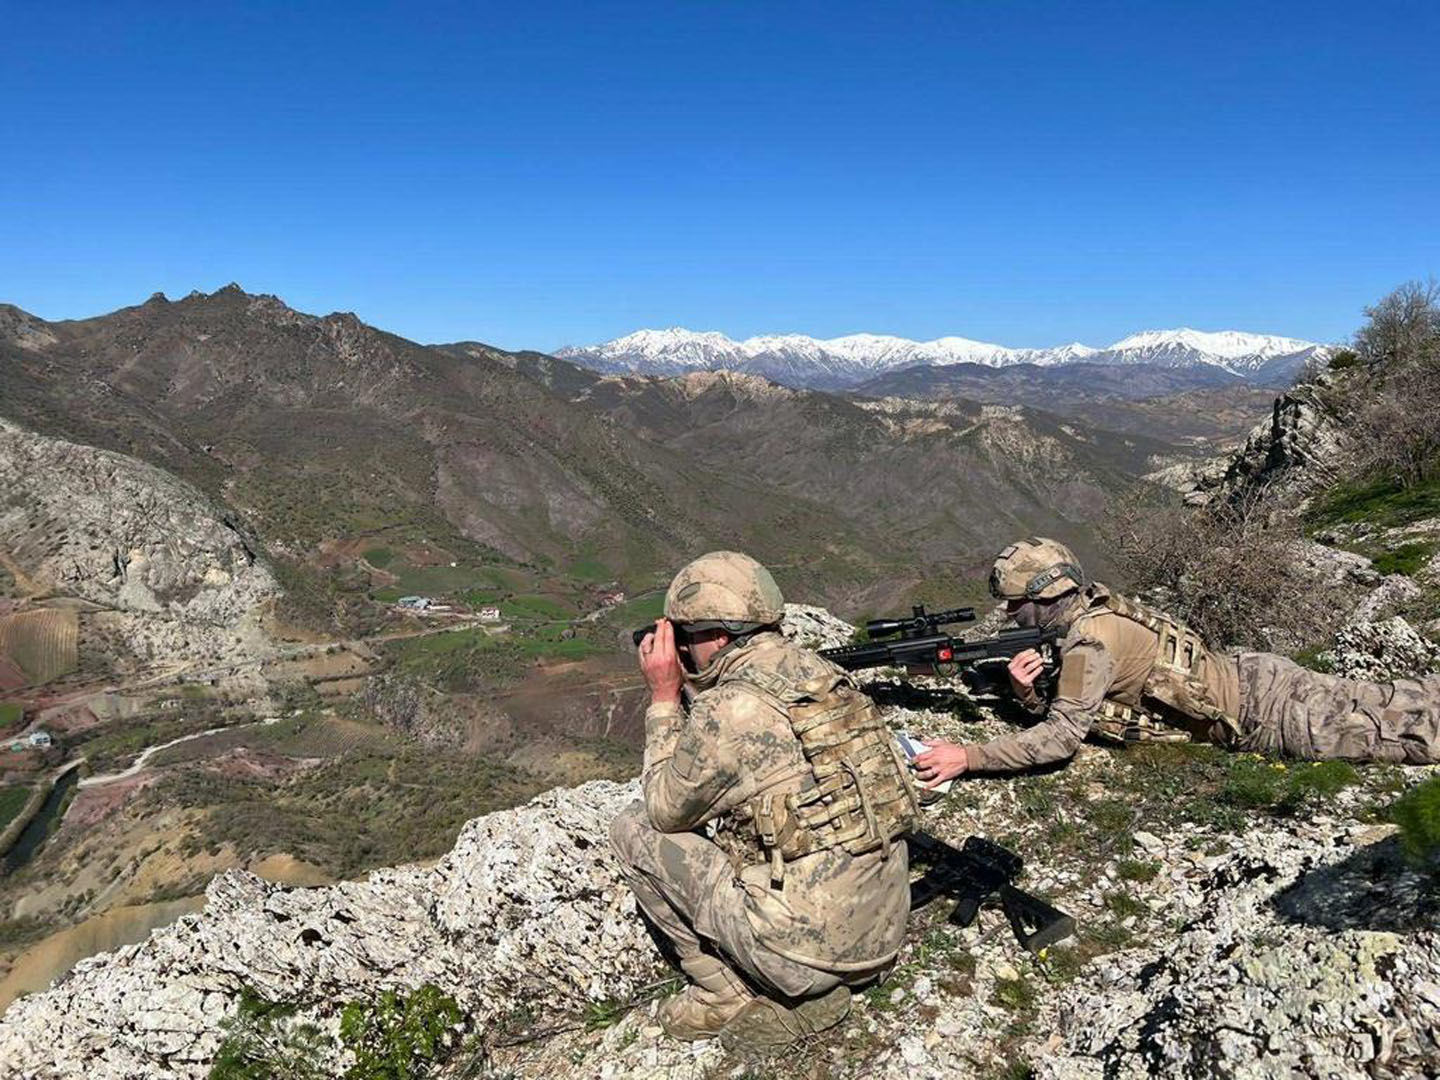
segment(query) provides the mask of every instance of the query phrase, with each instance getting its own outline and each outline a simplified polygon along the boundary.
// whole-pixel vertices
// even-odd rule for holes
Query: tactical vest
[[[1165,612],[1106,590],[1100,598],[1104,609],[1139,624],[1157,635],[1156,654],[1140,694],[1139,708],[1107,697],[1097,714],[1090,730],[1101,739],[1122,744],[1144,741],[1186,742],[1197,736],[1205,740],[1226,743],[1238,736],[1238,718],[1227,716],[1220,707],[1205,680],[1205,664],[1210,651],[1196,632]]]
[[[760,792],[720,821],[715,838],[740,865],[769,862],[773,884],[783,883],[785,862],[816,852],[839,847],[852,856],[879,850],[888,859],[892,845],[918,820],[920,805],[914,783],[897,743],[872,700],[857,689],[847,674],[833,671],[795,684],[777,673],[746,667],[721,680],[749,685],[781,702],[804,755],[804,767],[784,769],[780,775],[762,778]],[[782,793],[772,789],[799,774],[802,778],[800,791]]]

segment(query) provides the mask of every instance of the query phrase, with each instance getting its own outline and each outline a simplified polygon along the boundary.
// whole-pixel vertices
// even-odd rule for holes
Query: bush
[[[1332,589],[1321,585],[1296,559],[1296,546],[1301,538],[1300,519],[1283,510],[1263,505],[1259,492],[1197,508],[1183,507],[1172,493],[1142,484],[1117,501],[1099,530],[1124,581],[1134,591],[1160,594],[1162,607],[1195,629],[1211,647],[1275,647],[1279,641],[1291,647],[1318,643],[1322,629],[1331,625],[1337,603]]]
[[[454,1051],[463,1019],[456,1002],[433,985],[425,984],[407,998],[387,989],[375,1002],[357,1002],[347,1005],[341,1014],[340,1031],[341,1042],[355,1055],[355,1064],[345,1074],[346,1080],[415,1080],[428,1074],[432,1065],[443,1061]]]
[[[343,1073],[344,1080],[421,1080],[450,1055],[457,1043],[463,1017],[453,999],[428,983],[407,997],[389,989],[373,1002],[349,1002],[340,1013],[340,1045],[354,1055],[354,1064]],[[248,987],[243,987],[237,1014],[222,1024],[225,1035],[210,1070],[208,1080],[325,1080],[333,1075],[321,1062],[334,1057],[337,1047],[315,1024],[295,1022],[296,1005],[269,1001]]]
[[[1433,777],[1412,788],[1395,802],[1390,810],[1390,818],[1400,827],[1400,834],[1406,853],[1417,862],[1434,862],[1440,854],[1440,777]]]
[[[248,987],[243,987],[237,1014],[221,1024],[225,1037],[218,1049],[208,1076],[210,1080],[326,1080],[328,1074],[320,1063],[331,1043],[315,1025],[291,1023],[295,1007],[270,1001]]]

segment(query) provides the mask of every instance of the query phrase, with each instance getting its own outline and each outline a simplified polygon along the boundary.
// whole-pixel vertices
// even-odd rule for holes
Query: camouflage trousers
[[[1440,676],[1378,684],[1312,672],[1285,658],[1267,653],[1248,653],[1238,657],[1241,697],[1239,749],[1309,760],[1342,760],[1421,764],[1440,763]]]
[[[624,877],[651,923],[668,939],[682,963],[705,952],[723,962],[768,996],[803,998],[821,995],[843,983],[852,984],[871,979],[876,972],[836,974],[804,965],[773,952],[758,940],[744,906],[745,892],[725,851],[697,832],[663,833],[651,827],[643,802],[637,801],[616,817],[611,826],[611,841]]]

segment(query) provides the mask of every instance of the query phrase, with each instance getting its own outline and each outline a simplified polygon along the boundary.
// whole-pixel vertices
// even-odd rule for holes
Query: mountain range
[[[822,389],[859,389],[872,379],[909,368],[975,364],[995,368],[1025,365],[1052,367],[1076,364],[1210,370],[1223,377],[1268,386],[1287,386],[1308,362],[1327,351],[1327,346],[1299,339],[1234,331],[1205,332],[1186,328],[1136,333],[1101,349],[1074,342],[1053,348],[1013,348],[952,336],[921,342],[898,337],[862,333],[822,340],[796,334],[761,336],[735,341],[720,333],[673,328],[664,330],[641,330],[599,345],[561,348],[555,355],[603,373],[675,376],[698,370],[732,370],[762,376],[789,386]]]
[[[1103,394],[1111,426],[1096,425],[1078,393],[1058,384],[1040,395],[1024,380],[973,394],[877,394],[875,401],[785,386],[746,373],[691,371],[681,379],[603,376],[544,353],[505,351],[476,342],[425,346],[366,325],[352,314],[309,315],[233,286],[172,301],[158,294],[142,304],[88,319],[51,322],[0,304],[0,414],[31,431],[140,458],[197,486],[272,558],[290,596],[309,596],[315,611],[333,611],[354,592],[337,574],[336,546],[383,542],[444,551],[469,566],[499,561],[554,572],[581,565],[634,586],[709,547],[741,547],[776,565],[797,593],[846,607],[891,606],[941,566],[972,572],[1010,535],[1056,530],[1081,544],[1111,494],[1174,453],[1195,453],[1190,441],[1234,432],[1183,426],[1161,398],[1137,408],[1127,394]],[[1205,386],[1184,372],[1145,366],[1159,395]],[[1078,373],[1077,368],[965,368],[997,376]]]

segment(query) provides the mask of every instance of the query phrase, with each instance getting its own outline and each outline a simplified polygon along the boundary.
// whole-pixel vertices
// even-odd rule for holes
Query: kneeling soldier
[[[1034,689],[1043,661],[1033,650],[1016,656],[1009,665],[1010,684],[1022,704],[1045,719],[1028,729],[971,747],[939,742],[916,758],[917,775],[933,785],[967,771],[998,772],[1029,768],[1069,759],[1088,733],[1115,744],[1152,740],[1206,740],[1234,750],[1261,752],[1309,760],[1337,759],[1423,765],[1440,761],[1440,677],[1374,683],[1320,674],[1272,653],[1223,654],[1209,649],[1195,632],[1167,614],[1114,593],[1102,584],[1088,581],[1071,550],[1054,540],[1030,538],[1004,548],[995,561],[989,587],[1017,624],[1061,629],[1061,666],[1054,701],[1044,702]]]
[[[642,781],[644,797],[616,818],[611,831],[613,846],[640,907],[673,948],[691,985],[659,1006],[660,1023],[671,1036],[689,1041],[723,1034],[728,1045],[778,1045],[838,1023],[849,1012],[850,988],[886,971],[900,947],[908,912],[908,856],[902,836],[919,810],[912,781],[872,701],[856,690],[845,673],[778,633],[784,601],[769,571],[743,554],[716,551],[683,567],[669,588],[662,618],[640,647],[640,663],[651,692]],[[687,714],[681,700],[686,682],[694,695]]]

